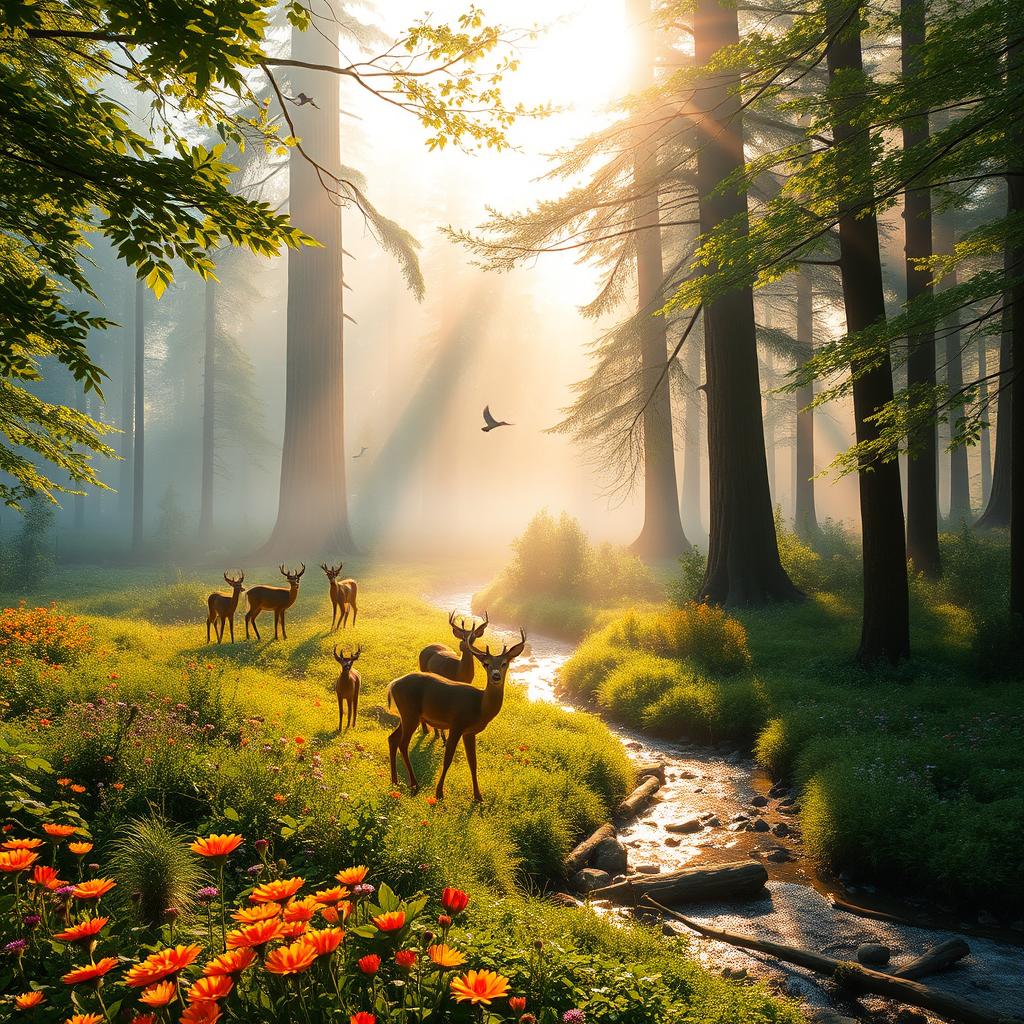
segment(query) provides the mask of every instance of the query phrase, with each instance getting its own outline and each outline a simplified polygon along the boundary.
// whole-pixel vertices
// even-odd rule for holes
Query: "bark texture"
[[[808,382],[795,391],[796,408],[796,430],[794,520],[797,534],[805,539],[812,538],[818,531],[815,503],[814,474],[814,428],[813,411],[810,407],[813,397],[813,382]],[[813,353],[813,291],[810,279],[804,273],[797,273],[796,278],[797,295],[796,308],[796,340],[808,357]]]
[[[198,531],[201,539],[209,540],[213,526],[213,506],[215,425],[216,350],[217,315],[216,284],[211,278],[205,282],[203,392],[200,509]]]

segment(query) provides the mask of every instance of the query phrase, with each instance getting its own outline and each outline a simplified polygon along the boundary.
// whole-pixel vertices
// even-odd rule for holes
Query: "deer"
[[[338,702],[339,719],[338,732],[342,732],[343,726],[343,702],[347,703],[348,714],[347,727],[352,728],[355,724],[358,708],[358,702],[360,682],[360,673],[352,667],[361,655],[361,646],[357,647],[354,653],[339,655],[337,645],[334,645],[334,658],[341,666],[341,671],[334,687]]]
[[[243,590],[244,572],[240,571],[237,578],[231,577],[224,573],[224,579],[232,588],[231,595],[218,592],[211,593],[208,598],[207,643],[211,643],[211,635],[210,628],[212,624],[219,645],[222,641],[223,634],[226,620],[229,626],[231,643],[234,643],[233,630],[233,618],[239,602],[240,595]]]
[[[401,721],[388,737],[392,785],[398,786],[396,755],[401,753],[412,793],[418,792],[418,783],[408,755],[409,742],[418,725],[423,722],[448,732],[442,766],[435,790],[436,800],[444,798],[444,782],[460,740],[463,744],[471,775],[474,801],[482,801],[477,779],[476,737],[500,711],[503,703],[506,676],[510,663],[522,653],[527,641],[526,630],[520,629],[521,641],[509,649],[505,643],[497,654],[470,646],[472,654],[484,668],[487,682],[482,690],[466,683],[452,681],[430,672],[413,672],[395,679],[387,689],[387,705],[397,708]]]
[[[246,638],[249,639],[249,626],[251,622],[257,640],[261,639],[256,622],[257,617],[265,610],[272,610],[274,614],[275,632],[274,640],[278,640],[278,629],[279,623],[282,637],[287,640],[285,625],[285,611],[295,603],[299,587],[299,581],[305,570],[304,564],[300,562],[301,568],[298,572],[293,570],[288,571],[282,563],[278,568],[289,584],[288,588],[265,585],[256,586],[249,589],[247,597],[249,609],[245,616]]]
[[[339,563],[337,567],[329,567],[326,563],[322,563],[321,567],[329,581],[332,606],[332,620],[330,632],[334,632],[336,628],[335,624],[336,618],[338,627],[346,626],[350,609],[352,613],[353,628],[355,627],[358,610],[356,602],[357,594],[357,582],[353,579],[337,580],[344,563]]]
[[[473,683],[475,671],[475,663],[471,650],[473,642],[479,639],[488,626],[488,617],[485,611],[483,622],[478,625],[471,624],[468,629],[464,618],[456,622],[454,609],[449,615],[449,623],[454,637],[459,641],[460,654],[443,644],[431,644],[424,648],[419,654],[419,667],[421,672],[430,672],[456,682]],[[436,735],[445,740],[443,730],[435,730]],[[423,735],[427,735],[427,724],[422,722]]]

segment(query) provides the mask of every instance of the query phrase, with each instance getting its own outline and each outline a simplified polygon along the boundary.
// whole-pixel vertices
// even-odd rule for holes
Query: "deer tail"
[[[394,680],[388,687],[386,691],[386,695],[387,707],[390,710],[392,707],[393,702],[392,695],[392,691],[394,684]]]

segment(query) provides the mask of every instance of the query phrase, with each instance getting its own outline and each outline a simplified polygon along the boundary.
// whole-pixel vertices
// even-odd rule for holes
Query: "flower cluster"
[[[0,611],[0,663],[13,664],[19,659],[33,658],[51,665],[75,663],[82,654],[91,649],[93,641],[88,625],[74,616],[64,615],[57,611],[56,606],[29,608],[23,603],[17,608],[6,607]]]

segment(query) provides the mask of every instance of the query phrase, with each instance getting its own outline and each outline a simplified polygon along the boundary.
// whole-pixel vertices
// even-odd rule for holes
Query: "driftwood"
[[[768,878],[764,865],[757,861],[749,860],[707,867],[693,867],[658,875],[633,875],[621,882],[591,891],[591,897],[618,899],[635,904],[648,895],[674,904],[754,895],[760,892]]]
[[[935,946],[900,969],[892,972],[894,977],[916,979],[949,969],[970,953],[969,945],[961,938],[954,938]]]
[[[615,837],[616,831],[612,824],[603,824],[593,834],[578,845],[568,854],[563,863],[564,873],[568,876],[588,865],[598,845],[605,839]]]
[[[857,991],[879,995],[930,1011],[967,1024],[1024,1024],[1019,1018],[1009,1017],[962,998],[938,991],[913,980],[876,971],[852,962],[842,961],[810,950],[724,931],[701,924],[675,912],[648,897],[646,903],[704,936],[736,946],[765,953],[777,959],[796,964],[832,978],[844,985]]]
[[[659,761],[636,765],[636,776],[638,780],[647,777],[654,777],[658,779],[662,785],[665,783],[666,766],[664,762]]]
[[[613,816],[614,820],[620,823],[627,821],[635,816],[661,786],[660,780],[653,776],[647,776],[616,808]]]

